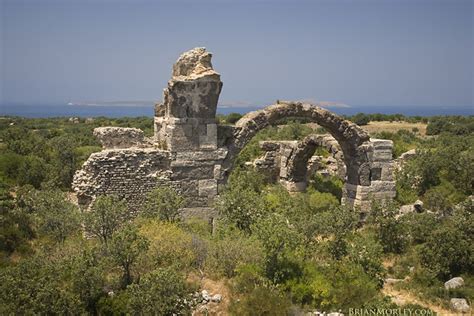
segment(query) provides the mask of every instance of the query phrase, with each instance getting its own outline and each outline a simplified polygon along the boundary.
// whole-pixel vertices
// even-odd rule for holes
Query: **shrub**
[[[474,224],[472,213],[469,220],[458,226],[454,223],[449,221],[434,230],[420,250],[421,261],[423,265],[431,270],[440,278],[444,280],[459,275],[459,274],[468,272],[472,273],[474,270],[474,245],[472,237],[472,232],[468,225]]]
[[[124,201],[119,199],[117,196],[109,195],[111,196],[101,196],[97,197],[92,206],[91,211],[85,213],[84,218],[85,227],[87,232],[99,238],[102,243],[107,244],[112,235],[130,219],[130,214]]]
[[[143,210],[142,215],[149,218],[158,218],[165,221],[174,222],[179,219],[180,209],[184,206],[185,200],[175,189],[168,186],[163,186],[155,189],[148,193],[145,205]]]
[[[128,306],[128,313],[132,314],[149,315],[180,315],[189,313],[189,306],[185,300],[189,293],[184,279],[176,272],[170,269],[158,269],[145,275],[141,278],[140,283],[131,285],[126,289],[129,297]]]
[[[231,113],[227,115],[225,119],[227,123],[231,124],[235,124],[242,116],[241,114],[237,113]]]
[[[367,125],[370,121],[370,117],[367,115],[363,113],[359,113],[353,116],[352,116],[351,120],[356,124],[361,126],[363,125]]]
[[[249,237],[241,231],[233,227],[221,227],[211,242],[208,251],[208,256],[206,262],[206,268],[210,273],[223,276],[230,278],[234,277],[239,266],[248,265],[263,266],[263,251],[261,243],[254,237]]]
[[[256,172],[242,169],[236,169],[230,178],[225,190],[218,198],[216,202],[216,207],[219,213],[223,218],[227,222],[246,232],[250,232],[251,227],[265,212],[265,206],[263,200],[260,195],[260,191],[262,186],[262,179]]]
[[[290,300],[282,293],[276,289],[271,289],[264,287],[255,287],[251,292],[241,295],[238,300],[232,300],[229,310],[231,315],[253,316],[262,315],[286,316],[291,306]]]
[[[325,311],[332,311],[336,309],[346,310],[350,308],[361,307],[367,302],[375,298],[377,294],[377,281],[372,279],[366,274],[361,266],[355,263],[345,260],[341,261],[335,261],[326,266],[319,266],[309,263],[305,267],[304,272],[301,278],[291,280],[287,283],[287,287],[290,291],[295,302],[302,304],[306,304]]]
[[[141,262],[141,269],[152,270],[158,267],[172,267],[178,270],[187,270],[194,266],[198,256],[202,254],[196,253],[193,247],[193,236],[179,227],[174,223],[164,222],[154,219],[142,224],[139,230],[141,235],[145,237],[150,242],[149,247],[146,255]],[[206,248],[198,250],[206,252]]]
[[[17,180],[20,185],[25,185],[29,184],[33,186],[38,189],[42,186],[40,185],[47,179],[49,167],[43,159],[35,156],[27,156],[22,160],[18,170]]]
[[[374,204],[368,222],[374,224],[376,228],[376,233],[385,253],[392,253],[399,254],[405,251],[409,244],[409,237],[406,233],[406,229],[405,224],[402,220],[395,218],[395,214],[399,211],[396,205],[380,205]]]
[[[407,233],[409,236],[412,243],[417,244],[421,244],[426,242],[433,230],[433,228],[439,226],[439,220],[433,214],[425,213],[411,213],[403,216],[399,219],[405,224],[403,226],[407,229]]]
[[[144,237],[138,234],[138,232],[136,228],[132,226],[127,226],[122,229],[114,233],[108,248],[109,254],[114,264],[118,265],[123,270],[122,283],[124,287],[132,283],[133,280],[132,275],[132,270],[138,260],[139,256],[144,254],[148,248],[149,244],[148,240]]]
[[[349,260],[360,265],[368,276],[377,283],[379,287],[382,287],[386,273],[382,263],[383,248],[373,235],[368,233],[363,234],[357,233],[348,241],[348,254],[347,256]]]
[[[35,257],[21,262],[17,265],[0,269],[0,314],[5,315],[15,315],[13,314],[32,315],[38,314],[45,315],[53,314],[64,315],[80,313],[85,313],[84,305],[81,302],[79,296],[72,291],[69,284],[64,284],[61,278],[64,275],[60,269],[62,265],[57,265],[39,257]]]
[[[263,272],[260,268],[253,265],[245,265],[238,268],[237,275],[233,280],[232,287],[233,295],[233,299],[229,308],[230,315],[246,315],[250,316],[257,315],[286,315],[291,305],[290,299],[276,287],[271,285],[269,281],[263,276]]]
[[[292,277],[299,272],[299,261],[297,249],[302,243],[304,237],[293,227],[288,223],[285,217],[279,214],[272,213],[261,219],[252,226],[252,230],[257,237],[261,242],[263,246],[265,257],[265,269],[266,277],[275,283],[279,283],[283,282],[287,279]]]
[[[21,209],[17,210],[17,214],[21,216],[28,214],[32,222],[35,232],[52,239],[57,242],[64,242],[67,237],[79,231],[80,227],[80,216],[79,209],[72,203],[67,200],[66,194],[58,190],[40,191],[26,187],[19,192],[18,204]]]
[[[330,193],[335,196],[336,196],[338,200],[341,200],[342,196],[343,181],[338,178],[339,177],[333,176],[327,178],[315,173],[312,177],[312,186],[313,186],[315,190],[324,193]]]

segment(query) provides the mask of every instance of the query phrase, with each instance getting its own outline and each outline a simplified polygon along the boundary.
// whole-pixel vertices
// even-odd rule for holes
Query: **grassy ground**
[[[368,124],[360,127],[370,134],[375,134],[383,131],[395,133],[399,130],[404,130],[411,131],[418,129],[417,133],[421,136],[426,136],[426,130],[427,124],[421,123],[413,123],[397,121],[390,122],[388,121],[375,121]],[[310,127],[314,130],[318,129],[319,125],[315,123],[307,123],[306,125]]]
[[[369,124],[361,127],[370,134],[374,134],[383,131],[395,133],[399,130],[405,130],[412,131],[416,128],[418,131],[419,135],[424,136],[426,135],[426,128],[427,124],[421,123],[396,122],[383,121],[377,121],[373,122],[369,122]]]

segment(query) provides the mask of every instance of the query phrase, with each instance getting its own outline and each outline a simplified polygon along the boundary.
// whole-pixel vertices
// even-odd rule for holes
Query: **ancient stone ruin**
[[[277,180],[293,191],[305,190],[307,180],[308,167],[317,146],[327,146],[327,142],[337,143],[339,164],[343,163],[345,183],[343,202],[364,211],[369,211],[372,199],[380,200],[393,199],[395,192],[395,183],[393,177],[392,144],[390,140],[370,139],[369,135],[358,126],[316,105],[294,102],[278,102],[261,110],[248,113],[233,126],[217,125],[216,110],[222,86],[220,76],[213,68],[211,62],[212,55],[203,48],[196,48],[183,54],[173,66],[172,77],[164,91],[163,103],[155,104],[154,133],[153,138],[146,138],[141,130],[130,128],[104,127],[95,129],[94,134],[101,141],[103,148],[102,152],[93,153],[74,177],[73,186],[81,206],[87,208],[98,195],[115,194],[126,199],[131,209],[138,212],[147,192],[159,186],[166,185],[173,186],[187,198],[188,204],[183,211],[184,215],[212,216],[212,203],[223,187],[233,166],[234,159],[257,132],[285,118],[302,117],[318,124],[326,129],[331,136],[330,140],[323,141],[320,136],[312,135],[300,142],[284,142],[263,144],[264,149],[273,153],[274,158],[271,164]]]

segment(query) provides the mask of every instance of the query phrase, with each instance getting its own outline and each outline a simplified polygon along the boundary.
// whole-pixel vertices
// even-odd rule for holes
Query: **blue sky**
[[[0,104],[66,104],[70,102],[89,102],[149,100],[159,100],[171,74],[171,67],[181,52],[197,46],[204,46],[214,53],[213,67],[221,73],[224,86],[220,100],[221,104],[266,105],[277,99],[333,101],[353,105],[474,106],[473,87],[473,0],[409,0],[247,1],[187,1],[25,0],[1,0],[0,76],[1,86]]]

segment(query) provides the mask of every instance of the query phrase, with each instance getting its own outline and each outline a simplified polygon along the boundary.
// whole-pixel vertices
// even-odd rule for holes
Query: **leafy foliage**
[[[186,284],[181,276],[173,270],[167,269],[158,269],[143,276],[139,284],[133,284],[126,289],[129,296],[128,309],[129,313],[134,314],[136,313],[146,315],[158,314],[159,315],[180,315],[189,313],[189,306],[184,302],[184,298],[188,295],[188,290]]]
[[[108,250],[110,254],[112,261],[122,269],[123,271],[122,283],[124,287],[132,283],[133,279],[132,272],[133,267],[137,261],[139,256],[143,254],[148,249],[149,241],[144,237],[140,235],[135,227],[128,225],[113,234]]]
[[[110,240],[114,232],[124,225],[124,224],[130,217],[129,211],[124,201],[115,196],[111,195],[112,196],[101,196],[97,197],[92,206],[92,210],[84,214],[84,221],[87,232],[97,237],[105,244]]]
[[[155,189],[148,193],[146,202],[143,210],[142,215],[149,218],[158,218],[165,221],[174,222],[179,219],[179,209],[183,207],[185,203],[185,199],[174,188],[166,186],[162,186]]]

